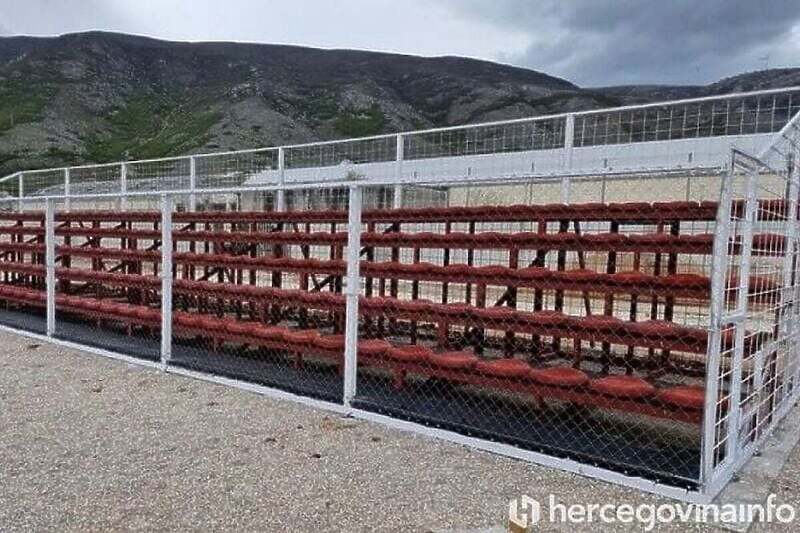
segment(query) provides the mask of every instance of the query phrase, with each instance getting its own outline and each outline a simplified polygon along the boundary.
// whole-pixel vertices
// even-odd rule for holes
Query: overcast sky
[[[0,0],[0,34],[50,35],[93,29],[120,31],[178,40],[224,40],[295,44],[331,48],[353,48],[427,55],[461,55],[505,62],[560,76],[584,86],[638,83],[702,84],[745,71],[784,66],[800,66],[800,0],[402,0],[168,0]]]

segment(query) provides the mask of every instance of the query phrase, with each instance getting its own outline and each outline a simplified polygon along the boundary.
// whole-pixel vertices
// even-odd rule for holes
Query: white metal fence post
[[[127,183],[128,165],[122,162],[120,170],[120,189],[121,193],[120,200],[120,209],[125,211],[128,207],[127,198]]]
[[[360,280],[360,254],[362,225],[361,221],[362,201],[362,189],[358,186],[351,186],[349,193],[348,240],[347,267],[346,300],[345,347],[344,376],[344,404],[349,407],[356,394],[357,378],[357,349],[358,339]]]
[[[563,204],[569,204],[571,200],[571,177],[569,173],[573,166],[574,135],[575,129],[575,114],[568,114],[565,119],[564,142],[564,168],[568,174],[561,179],[561,200]]]
[[[701,446],[701,460],[700,479],[703,489],[707,489],[712,480],[715,466],[714,457],[716,436],[719,375],[721,360],[722,329],[725,306],[728,263],[728,251],[731,222],[731,205],[733,190],[734,171],[732,166],[729,174],[723,178],[721,195],[715,224],[716,234],[713,247],[711,270],[711,298],[709,312],[709,332],[706,369],[705,400]]]
[[[55,203],[53,199],[46,200],[45,219],[45,259],[46,281],[46,335],[52,337],[55,333],[55,314],[56,310],[55,303],[56,284],[55,273]]]
[[[24,200],[23,202],[24,194],[24,173],[20,172],[18,176],[18,199],[19,197],[18,205],[18,209],[20,212],[24,210]]]
[[[396,143],[396,162],[395,175],[396,183],[394,187],[393,208],[398,209],[403,208],[403,187],[401,183],[403,178],[403,163],[405,155],[405,151],[404,136],[401,134],[397,136]]]
[[[279,185],[282,187],[276,192],[275,210],[281,212],[286,210],[286,205],[285,190],[283,187],[285,184],[285,152],[284,148],[278,148],[278,159]]]
[[[169,363],[171,358],[172,338],[172,272],[173,268],[172,209],[173,202],[171,196],[162,194],[161,201],[161,289],[162,293],[161,306],[161,362],[164,369]]]
[[[190,191],[189,198],[189,212],[196,212],[197,202],[197,198],[196,191],[197,187],[196,160],[196,156],[190,156],[190,166],[189,187]]]
[[[71,172],[69,168],[64,168],[64,207],[66,211],[69,211],[71,206],[70,189]]]

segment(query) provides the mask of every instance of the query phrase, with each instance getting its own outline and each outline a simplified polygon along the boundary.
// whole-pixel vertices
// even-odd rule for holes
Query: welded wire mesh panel
[[[203,189],[249,187],[268,184],[274,184],[279,181],[278,168],[278,149],[268,149],[264,150],[202,156],[195,156],[196,188]]]
[[[685,487],[698,487],[709,313],[711,260],[718,202],[660,201],[653,187],[646,199],[618,194],[599,204],[600,191],[578,204],[520,202],[541,195],[530,184],[472,188],[466,184],[448,190],[448,206],[363,211],[361,289],[356,406],[438,426]]]
[[[70,180],[69,191],[72,196],[99,194],[114,194],[122,192],[122,164],[111,164],[107,165],[102,165],[70,168]]]
[[[457,156],[492,154],[561,148],[564,146],[565,117],[549,119],[541,119],[483,126],[470,126],[439,131],[424,132],[405,135],[404,158],[410,160]]]
[[[594,112],[577,114],[575,120],[574,145],[578,147],[725,136],[779,132],[800,109],[800,93],[788,92],[729,98],[723,97],[702,101]]]
[[[145,212],[114,210],[66,210],[60,207],[55,213],[55,279],[56,337],[78,343],[153,361],[160,360],[161,315],[160,250],[161,236],[158,212]]]
[[[397,136],[392,136],[331,142],[289,147],[285,148],[285,182],[362,180],[367,179],[382,180],[394,178],[396,171],[394,165],[388,163],[397,161]]]
[[[27,210],[23,212],[8,210],[0,213],[0,309],[0,323],[19,329],[40,333],[44,333],[46,329],[45,317],[44,222],[44,213],[40,211]]]
[[[210,372],[331,401],[341,401],[344,343],[343,331],[345,307],[343,289],[347,235],[346,190],[314,191],[293,191],[286,211],[257,209],[258,205],[277,206],[273,193],[255,196],[239,203],[254,210],[235,209],[229,204],[218,204],[216,209],[194,212],[175,212],[173,219],[174,263],[172,364],[205,372]]]
[[[164,192],[186,190],[190,188],[190,176],[191,168],[190,157],[181,158],[129,163],[125,165],[126,180],[126,191],[131,192]]]
[[[66,175],[64,169],[56,169],[52,170],[30,171],[22,173],[22,185],[24,193],[26,197],[37,196],[61,196],[65,194],[66,186]]]
[[[0,182],[0,209],[9,209],[9,206],[13,205],[9,200],[20,197],[19,183],[20,183],[19,175],[15,175],[4,177]]]
[[[735,152],[732,173],[730,230],[725,268],[725,304],[720,323],[718,395],[712,459],[716,474],[723,479],[731,475],[758,447],[797,399],[799,362],[796,298],[797,294],[798,178],[795,157],[788,161],[789,166],[782,169],[771,169],[757,159]]]

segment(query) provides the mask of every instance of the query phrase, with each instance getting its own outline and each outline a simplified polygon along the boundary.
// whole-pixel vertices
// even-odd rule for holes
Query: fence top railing
[[[311,142],[271,147],[264,147],[240,150],[194,154],[188,155],[73,166],[25,170],[0,178],[0,183],[20,178],[26,174],[42,174],[47,172],[109,168],[125,165],[130,166],[154,163],[164,163],[185,160],[189,158],[201,159],[269,152],[279,153],[288,151],[346,145],[391,139],[421,137],[444,133],[457,132],[523,124],[553,121],[570,121],[576,118],[594,116],[605,114],[617,114],[663,108],[720,102],[742,99],[789,95],[788,105],[785,109],[788,116],[785,121],[778,124],[782,130],[785,124],[797,119],[800,114],[793,111],[800,111],[800,85],[791,87],[734,93],[683,99],[671,100],[649,103],[561,113],[514,119],[402,132],[354,138]],[[756,117],[756,133],[778,134],[780,130],[762,132],[758,130],[758,117]],[[656,137],[651,139],[644,135],[644,140],[677,140],[671,137],[667,139],[659,139],[657,130]],[[796,102],[792,102],[792,93],[799,93]],[[716,136],[734,136],[738,133],[726,133]],[[773,104],[772,114],[776,111]],[[560,134],[565,134],[565,127]],[[576,130],[572,135],[579,135]],[[559,149],[565,146],[554,146]],[[727,130],[727,123],[723,129]],[[579,146],[588,146],[583,143]]]

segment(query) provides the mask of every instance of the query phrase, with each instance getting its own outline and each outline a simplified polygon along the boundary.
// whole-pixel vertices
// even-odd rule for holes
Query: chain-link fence
[[[20,197],[5,197],[0,215],[0,323],[183,370],[237,380],[339,404],[354,413],[382,415],[496,443],[551,457],[554,464],[578,464],[651,490],[669,486],[703,498],[715,494],[759,446],[797,399],[800,364],[798,350],[798,148],[792,98],[773,98],[771,121],[746,98],[732,101],[724,116],[712,105],[708,124],[684,104],[578,117],[540,119],[474,127],[468,135],[454,129],[309,146],[27,173],[8,181]],[[484,173],[507,164],[506,157],[624,144],[623,131],[650,143],[725,135],[733,120],[739,120],[738,137],[782,129],[778,140],[758,158],[725,149],[716,165],[643,172],[568,173],[558,177],[500,172],[490,180]]]

